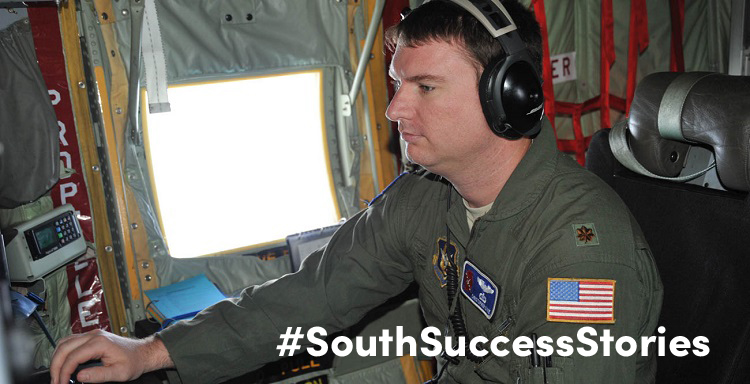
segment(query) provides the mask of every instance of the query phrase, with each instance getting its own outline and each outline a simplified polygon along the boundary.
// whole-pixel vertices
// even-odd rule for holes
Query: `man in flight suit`
[[[398,123],[408,158],[426,170],[400,176],[369,207],[345,222],[326,247],[310,255],[299,272],[245,290],[239,299],[224,300],[188,321],[178,322],[149,339],[132,340],[101,332],[70,336],[59,344],[50,367],[54,383],[63,383],[80,362],[100,358],[104,365],[83,371],[78,377],[87,382],[131,379],[156,368],[175,367],[187,383],[218,383],[276,359],[279,336],[288,327],[324,327],[329,334],[355,324],[370,310],[404,290],[411,282],[418,281],[420,301],[427,324],[455,335],[494,337],[548,336],[555,340],[568,336],[570,347],[592,350],[577,338],[579,330],[587,325],[597,332],[588,336],[597,342],[607,329],[615,340],[628,335],[640,345],[631,356],[619,356],[611,343],[606,354],[601,343],[593,356],[560,353],[556,343],[554,355],[533,365],[528,357],[513,354],[459,357],[441,361],[447,367],[439,382],[483,383],[652,383],[655,375],[654,349],[641,356],[641,338],[653,335],[661,306],[662,288],[652,257],[640,230],[622,201],[600,180],[557,151],[552,126],[542,117],[540,97],[522,115],[538,116],[530,126],[499,133],[484,108],[480,92],[486,68],[505,56],[504,44],[463,7],[450,2],[431,1],[413,11],[387,35],[395,51],[389,73],[398,89],[386,113],[389,119]],[[514,0],[503,1],[532,60],[536,77],[540,73],[541,41],[538,25],[530,12]]]

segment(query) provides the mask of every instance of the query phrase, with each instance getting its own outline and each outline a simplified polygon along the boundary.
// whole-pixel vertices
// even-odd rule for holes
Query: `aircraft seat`
[[[601,177],[621,196],[639,223],[649,243],[664,285],[664,299],[659,325],[665,327],[665,355],[658,358],[656,383],[749,383],[750,379],[750,201],[750,77],[702,73],[658,73],[647,76],[638,85],[628,119],[609,130],[603,130],[594,135],[587,156],[587,168]],[[708,337],[709,354],[703,357],[695,356],[693,347],[679,349],[688,353],[683,357],[674,356],[669,343],[680,336],[686,337],[692,344],[697,336]],[[707,152],[709,157],[695,157],[690,154]],[[715,168],[709,165],[715,158]]]

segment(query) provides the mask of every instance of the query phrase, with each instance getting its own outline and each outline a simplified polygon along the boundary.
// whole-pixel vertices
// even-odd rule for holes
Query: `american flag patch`
[[[615,280],[589,279],[548,278],[547,307],[547,321],[556,322],[589,323],[606,323],[611,324],[615,322],[614,315],[614,302]]]

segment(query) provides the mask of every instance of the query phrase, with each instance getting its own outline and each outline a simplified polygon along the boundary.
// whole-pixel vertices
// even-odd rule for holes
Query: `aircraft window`
[[[334,224],[338,219],[325,137],[322,97],[322,71],[308,71],[298,73],[219,82],[173,86],[169,88],[170,113],[143,114],[145,139],[156,203],[162,229],[173,257],[182,258],[233,252],[284,239],[287,235]]]

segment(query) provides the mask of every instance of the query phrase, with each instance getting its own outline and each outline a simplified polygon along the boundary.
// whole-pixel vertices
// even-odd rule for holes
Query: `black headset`
[[[472,14],[502,46],[505,54],[493,59],[485,68],[480,79],[479,92],[482,109],[489,126],[495,134],[501,137],[514,140],[523,137],[534,137],[539,133],[541,126],[540,121],[544,113],[544,99],[541,81],[534,65],[530,54],[519,34],[515,23],[499,0],[448,0]]]

